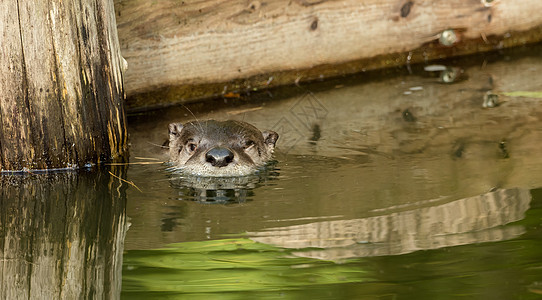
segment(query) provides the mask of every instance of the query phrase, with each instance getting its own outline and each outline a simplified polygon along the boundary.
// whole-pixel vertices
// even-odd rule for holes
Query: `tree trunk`
[[[75,168],[122,156],[126,148],[126,123],[122,99],[124,95],[121,68],[123,60],[120,54],[112,0],[48,0],[44,1],[0,1],[0,165],[3,172],[30,169]]]

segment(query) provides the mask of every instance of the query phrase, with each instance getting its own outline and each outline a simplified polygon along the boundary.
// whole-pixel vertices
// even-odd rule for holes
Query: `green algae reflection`
[[[253,291],[268,292],[302,289],[328,285],[371,281],[368,271],[344,264],[307,258],[294,257],[286,250],[245,239],[226,239],[218,240],[172,244],[167,248],[151,250],[132,250],[125,254],[122,297],[130,299],[156,297],[174,299],[189,295],[191,298],[211,293],[221,293],[221,300],[227,296],[239,297],[225,292],[249,292]]]

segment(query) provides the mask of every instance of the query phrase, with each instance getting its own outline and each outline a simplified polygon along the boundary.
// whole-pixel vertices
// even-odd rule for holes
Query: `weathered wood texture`
[[[542,0],[509,1],[454,0],[446,1],[416,0],[385,0],[307,1],[303,0],[251,1],[238,0],[178,1],[171,0],[155,1],[132,0],[124,1],[116,0],[116,8],[121,48],[129,66],[126,75],[126,86],[129,107],[166,104],[170,102],[222,94],[232,91],[250,90],[385,67],[401,65],[406,63],[508,47],[542,40],[542,15],[533,12],[542,11]],[[438,44],[440,32],[452,28],[460,35],[460,41],[449,47]]]
[[[0,299],[119,299],[120,293],[124,237],[128,228],[125,215],[126,195],[126,185],[107,173],[83,173],[68,172],[61,174],[27,177],[16,175],[8,175],[0,177],[0,280]],[[125,177],[127,169],[115,169],[116,176]]]
[[[50,0],[46,1],[0,1],[0,108],[0,165],[2,170],[41,169],[76,167],[121,156],[125,152],[126,144],[125,119],[122,102],[124,95],[121,70],[121,59],[112,0],[77,0],[71,1]]]

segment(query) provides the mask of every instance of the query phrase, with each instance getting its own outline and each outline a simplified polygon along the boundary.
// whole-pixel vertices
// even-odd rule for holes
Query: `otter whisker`
[[[147,141],[148,144],[159,147],[165,149],[169,149],[169,146],[166,146],[157,144],[150,142]]]
[[[199,126],[200,131],[201,129],[200,133],[203,134],[206,132],[204,131],[200,121],[195,115],[186,105],[182,104],[182,107],[186,109],[194,118],[196,122]]]

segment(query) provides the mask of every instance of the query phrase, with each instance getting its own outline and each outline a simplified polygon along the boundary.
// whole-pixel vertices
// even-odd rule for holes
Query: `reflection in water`
[[[178,200],[188,200],[205,203],[217,203],[221,204],[236,203],[242,203],[250,200],[254,195],[253,189],[266,184],[270,181],[275,180],[279,174],[273,163],[260,170],[256,174],[239,177],[204,177],[188,175],[180,173],[175,173],[171,175],[170,180],[171,185],[179,194]]]
[[[0,181],[0,280],[0,299],[116,299],[120,296],[123,243],[126,231],[125,203],[126,199],[125,188],[119,181],[107,173],[59,173],[46,175],[1,176]],[[125,170],[115,169],[116,176],[125,176]]]
[[[303,249],[308,248],[321,248],[326,250],[297,251],[295,255],[331,260],[358,257],[404,254],[419,250],[425,250],[453,246],[511,239],[524,233],[524,228],[520,226],[502,226],[524,219],[531,198],[528,190],[520,189],[502,190],[502,189],[479,196],[466,198],[443,204],[403,211],[393,212],[394,208],[385,215],[358,219],[318,222],[280,228],[273,228],[260,232],[248,233],[254,241],[287,248]]]
[[[435,206],[449,228],[436,228],[435,235],[451,235],[450,240],[456,242],[462,240],[449,231],[482,230],[471,232],[481,238],[465,239],[465,246],[441,248],[402,254],[348,259],[339,263],[291,255],[295,250],[255,242],[244,238],[175,243],[163,248],[150,250],[131,250],[126,253],[123,277],[124,285],[122,296],[127,299],[275,299],[403,299],[456,299],[460,296],[469,299],[527,299],[539,293],[541,235],[539,230],[542,211],[541,189],[532,191],[533,201],[525,190],[502,190],[474,199],[465,199]],[[506,239],[522,232],[522,238],[499,242],[508,227],[512,233]],[[459,210],[474,209],[467,217],[462,216],[455,222],[450,222]],[[429,210],[421,208],[404,211],[407,217],[411,212],[421,217]],[[506,223],[525,216],[521,223],[492,227],[488,232],[485,227]],[[392,210],[384,212],[391,218],[404,213]],[[321,245],[336,245],[331,236]],[[462,219],[473,226],[461,228]],[[420,247],[431,247],[425,240]],[[532,206],[525,214],[529,201]],[[492,241],[489,243],[475,243],[478,241]],[[423,229],[421,235],[427,234],[427,229]],[[431,224],[440,222],[435,218]],[[507,212],[499,213],[500,208]],[[493,229],[496,235],[490,236]],[[401,233],[409,231],[398,229]]]

